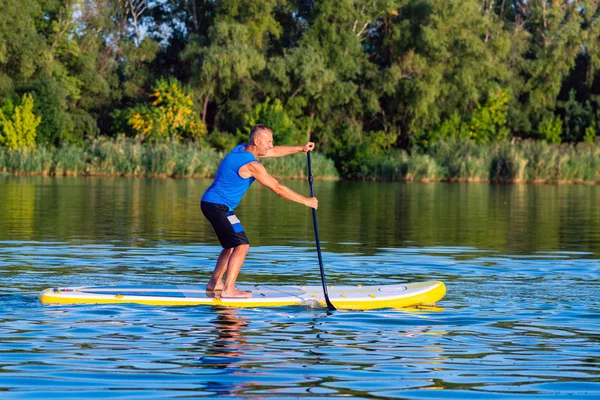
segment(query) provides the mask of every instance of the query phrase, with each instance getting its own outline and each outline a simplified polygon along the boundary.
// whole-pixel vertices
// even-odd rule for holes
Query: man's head
[[[256,148],[259,156],[265,156],[269,150],[273,148],[273,135],[271,129],[266,126],[262,124],[256,124],[251,130],[250,136],[248,141],[249,145],[257,147]]]

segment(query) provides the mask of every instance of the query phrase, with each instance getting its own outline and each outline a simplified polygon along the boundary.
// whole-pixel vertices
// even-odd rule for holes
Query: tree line
[[[73,0],[0,0],[0,146],[13,149],[39,144],[49,145],[82,144],[96,137],[124,135],[150,141],[180,139],[223,150],[246,138],[250,127],[259,121],[273,127],[277,144],[286,144],[314,140],[320,151],[332,158],[343,176],[352,176],[366,160],[389,154],[394,149],[425,151],[443,140],[489,143],[518,139],[543,140],[552,143],[594,142],[600,129],[600,1],[596,0]]]

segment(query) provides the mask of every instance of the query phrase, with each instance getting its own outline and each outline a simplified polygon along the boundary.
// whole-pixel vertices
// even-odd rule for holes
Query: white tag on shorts
[[[240,221],[237,217],[236,215],[231,215],[227,217],[231,224],[233,225],[239,223],[240,223]]]

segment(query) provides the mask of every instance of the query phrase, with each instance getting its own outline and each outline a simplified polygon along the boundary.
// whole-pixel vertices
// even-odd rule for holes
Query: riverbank
[[[345,175],[336,170],[334,160],[315,152],[313,159],[313,174],[319,179],[341,179],[396,181],[422,181],[529,183],[578,184],[600,184],[600,143],[551,144],[541,141],[527,141],[503,142],[477,145],[471,142],[455,142],[447,141],[434,143],[426,150],[408,152],[404,150],[392,150],[382,155],[368,155],[356,163],[357,167]],[[103,176],[146,177],[157,178],[212,178],[225,152],[200,147],[192,143],[167,142],[159,143],[144,143],[128,138],[94,138],[83,145],[67,145],[59,147],[43,146],[12,151],[0,147],[0,172],[18,175]],[[275,177],[292,179],[306,177],[306,158],[303,153],[286,157],[261,160]]]
[[[550,144],[544,141],[529,141],[504,142],[477,145],[471,142],[437,142],[426,151],[416,151],[411,154],[403,150],[393,150],[382,156],[373,156],[366,158],[361,169],[357,171],[356,178],[362,180],[480,182],[519,183],[584,184],[600,184],[600,143]]]
[[[41,146],[11,151],[0,147],[0,172],[18,175],[81,176],[110,176],[168,178],[207,178],[214,177],[217,168],[226,152],[203,148],[191,143],[168,142],[158,143],[144,143],[131,139],[121,137],[93,139],[82,146],[68,145],[59,147]],[[305,154],[295,154],[287,157],[261,160],[273,175],[282,178],[301,178],[305,176],[307,167]],[[338,179],[339,177],[332,160],[316,152],[313,157],[313,173],[321,179]]]

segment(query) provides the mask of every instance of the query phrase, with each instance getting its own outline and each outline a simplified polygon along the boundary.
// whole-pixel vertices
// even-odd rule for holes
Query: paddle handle
[[[335,306],[330,301],[327,289],[320,245],[320,241],[319,236],[317,218],[316,211],[313,207],[312,212],[313,222],[315,235],[316,245],[320,270],[321,278],[325,301],[329,310],[336,310]],[[308,170],[308,178],[310,190],[310,196],[314,197],[313,179],[311,161],[311,151],[307,152]]]

